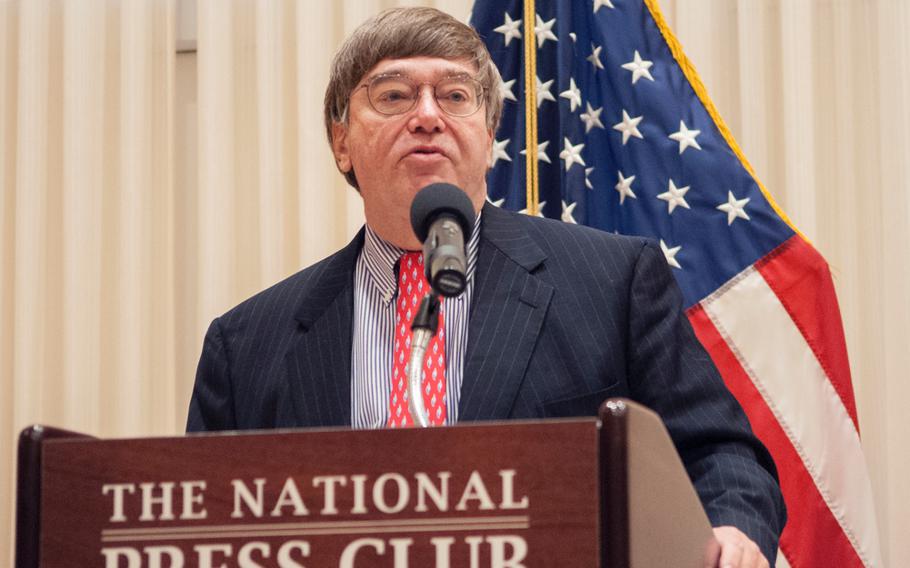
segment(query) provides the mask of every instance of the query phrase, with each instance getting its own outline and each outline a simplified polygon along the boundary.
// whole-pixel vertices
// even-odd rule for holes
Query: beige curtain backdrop
[[[321,123],[322,97],[331,55],[344,36],[366,17],[387,6],[419,3],[384,1],[199,0],[195,8],[197,52],[175,54],[175,0],[0,0],[0,454],[0,536],[0,564],[11,558],[15,438],[21,428],[36,421],[107,437],[181,433],[203,332],[212,318],[251,294],[342,246],[362,221],[359,199],[334,170]],[[910,312],[907,244],[910,240],[910,48],[910,3],[900,0],[660,0],[665,13],[758,174],[793,220],[827,257],[834,271],[846,328],[863,438],[875,495],[886,566],[910,565],[910,544],[901,531],[909,522],[910,490],[903,481],[910,473],[910,419],[902,408],[910,393],[903,371],[910,367]],[[470,0],[426,1],[466,20]]]
[[[1,0],[0,5],[0,299],[0,536],[0,564],[11,565],[14,448],[19,429],[34,421],[106,436],[130,436],[175,432],[185,394],[173,356],[182,323],[174,302],[175,284],[185,277],[175,273],[173,154],[174,28],[173,3],[157,0],[106,1],[102,0]]]

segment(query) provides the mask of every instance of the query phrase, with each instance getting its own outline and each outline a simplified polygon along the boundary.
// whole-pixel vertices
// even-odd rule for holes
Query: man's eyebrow
[[[391,68],[378,73],[374,73],[364,78],[368,81],[376,78],[382,76],[403,76],[408,75],[400,69],[396,68]]]
[[[368,82],[378,77],[387,76],[399,76],[413,79],[406,69],[398,67],[392,67],[381,72],[372,74],[363,79]],[[439,78],[472,78],[471,74],[465,71],[457,69],[451,69],[445,70],[439,75]]]

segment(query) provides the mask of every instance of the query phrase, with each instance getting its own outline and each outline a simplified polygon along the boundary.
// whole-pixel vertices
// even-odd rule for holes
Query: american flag
[[[881,566],[881,559],[870,485],[863,457],[845,343],[834,288],[826,262],[790,222],[763,187],[711,103],[700,80],[662,16],[654,0],[476,0],[471,21],[485,41],[503,76],[504,116],[495,140],[488,182],[490,200],[499,206],[597,227],[607,231],[651,237],[658,241],[681,287],[690,321],[778,466],[789,518],[780,542],[779,566]],[[536,156],[536,184],[534,169],[527,163]]]

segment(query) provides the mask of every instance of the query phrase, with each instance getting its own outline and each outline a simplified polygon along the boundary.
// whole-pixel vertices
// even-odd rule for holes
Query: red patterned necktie
[[[407,380],[406,366],[410,357],[411,337],[411,325],[423,298],[430,290],[429,285],[424,273],[423,256],[421,252],[409,252],[402,255],[399,262],[398,291],[396,302],[396,312],[392,374],[392,386],[390,398],[388,426],[393,428],[413,426],[408,407]],[[439,322],[436,335],[430,341],[422,368],[422,393],[430,424],[441,425],[446,421],[446,387],[445,372],[446,368],[444,318],[440,308]]]

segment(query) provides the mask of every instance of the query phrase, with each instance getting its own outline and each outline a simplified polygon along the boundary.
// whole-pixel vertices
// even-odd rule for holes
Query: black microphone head
[[[460,189],[452,184],[444,183],[433,183],[420,190],[413,200],[410,216],[413,230],[421,242],[425,241],[434,220],[441,214],[450,214],[460,225],[464,234],[469,235],[473,228],[475,217],[473,205],[467,195]]]

